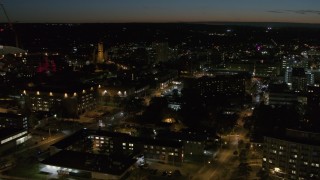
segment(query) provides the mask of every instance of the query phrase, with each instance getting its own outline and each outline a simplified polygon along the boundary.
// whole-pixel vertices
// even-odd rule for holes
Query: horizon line
[[[12,24],[181,24],[186,23],[184,24],[201,23],[216,23],[220,24],[225,23],[258,23],[256,24],[267,23],[286,24],[301,24],[316,25],[320,25],[320,21],[319,23],[313,22],[294,22],[266,21],[221,21],[160,21],[156,22],[146,21],[141,21],[123,22],[119,22],[121,21],[115,22],[23,22],[15,21],[17,22],[12,22]],[[8,22],[0,22],[0,24],[8,24]]]

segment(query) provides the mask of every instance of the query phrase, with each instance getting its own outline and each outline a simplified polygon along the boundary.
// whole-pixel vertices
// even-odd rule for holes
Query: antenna
[[[3,4],[1,2],[0,5],[5,15],[9,25],[11,31],[14,32],[15,39],[16,47],[19,47],[18,39],[17,34],[14,28],[13,29],[13,25],[9,17]]]

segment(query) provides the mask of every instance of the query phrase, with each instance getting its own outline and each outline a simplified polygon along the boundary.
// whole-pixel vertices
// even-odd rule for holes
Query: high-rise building
[[[218,75],[220,76],[212,77],[205,77],[199,78],[197,82],[197,86],[199,89],[202,96],[215,96],[219,95],[228,96],[243,96],[245,92],[245,78],[239,75]]]
[[[103,63],[105,59],[104,58],[104,49],[103,42],[99,42],[98,44],[98,48],[96,62],[99,63]]]
[[[306,73],[305,72],[304,68],[293,68],[292,71],[292,90],[297,91],[295,92],[306,91],[307,89],[307,82],[308,82]]]
[[[169,57],[169,49],[168,42],[162,42],[160,43],[154,43],[153,42],[152,47],[155,53],[155,62],[163,62],[168,61]]]
[[[277,106],[282,105],[291,105],[298,102],[298,99],[297,94],[291,91],[290,90],[287,84],[269,84],[269,91],[265,93],[265,104],[268,105],[273,105]]]

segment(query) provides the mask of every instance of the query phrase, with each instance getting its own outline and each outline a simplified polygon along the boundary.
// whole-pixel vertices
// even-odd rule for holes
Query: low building
[[[18,145],[23,143],[30,138],[28,131],[24,129],[3,128],[2,128],[0,128],[0,154],[11,149],[12,148],[16,147]]]
[[[133,157],[120,155],[113,155],[109,156],[101,154],[96,154],[83,152],[71,151],[67,150],[63,150],[42,161],[42,163],[44,166],[41,171],[61,176],[78,177],[88,179],[106,179],[110,180],[123,179],[128,176],[129,171],[134,167],[136,161]]]
[[[28,130],[28,119],[27,117],[20,114],[8,113],[0,113],[0,128],[7,128],[24,129]]]
[[[98,130],[93,130],[83,129],[70,136],[56,143],[50,147],[51,155],[63,150],[84,151],[91,151],[95,153],[100,153],[102,150],[104,154],[110,155],[115,153],[122,154],[136,154],[134,155],[144,154],[146,159],[151,159],[167,163],[179,165],[183,162],[184,151],[183,150],[183,145],[181,142],[170,140],[161,140],[157,139],[145,138],[133,137],[127,134]],[[89,143],[89,145],[84,146],[83,144]]]

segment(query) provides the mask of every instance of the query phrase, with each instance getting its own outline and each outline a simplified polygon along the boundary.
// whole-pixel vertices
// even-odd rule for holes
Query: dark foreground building
[[[263,169],[272,177],[276,179],[296,179],[303,180],[316,179],[320,179],[320,133],[314,133],[289,129],[282,135],[268,136],[264,138],[264,142]]]
[[[42,171],[46,171],[52,173],[73,175],[98,179],[120,179],[126,176],[126,175],[134,165],[139,165],[141,158],[148,160],[153,160],[176,165],[181,165],[183,161],[183,143],[176,141],[133,137],[127,134],[97,130],[83,129],[50,146],[50,152],[51,156],[43,161],[42,162],[45,166]]]

